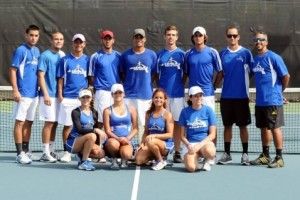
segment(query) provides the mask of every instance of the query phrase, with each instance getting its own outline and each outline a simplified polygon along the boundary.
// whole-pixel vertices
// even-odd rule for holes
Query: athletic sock
[[[67,151],[67,147],[66,144],[63,144],[64,151]]]
[[[263,153],[266,157],[270,157],[269,154],[269,146],[263,146]]]
[[[43,143],[43,153],[48,154],[46,155],[50,155],[49,144],[50,143]]]
[[[243,153],[249,154],[248,153],[248,142],[246,143],[242,143]]]
[[[276,155],[282,157],[282,149],[276,149]]]
[[[22,148],[25,153],[27,153],[29,150],[29,142],[23,142],[22,144]]]
[[[55,152],[54,143],[54,141],[50,141],[49,146],[50,152]]]
[[[230,154],[230,150],[231,142],[224,142],[225,151],[229,156]]]
[[[15,143],[16,148],[17,152],[17,156],[18,155],[22,152],[22,143]]]

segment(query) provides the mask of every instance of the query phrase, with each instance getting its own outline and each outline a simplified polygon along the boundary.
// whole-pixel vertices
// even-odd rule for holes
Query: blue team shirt
[[[250,68],[253,64],[254,61],[251,52],[247,49],[241,46],[235,51],[230,50],[232,49],[226,48],[220,52],[220,56],[222,63],[223,71],[224,75],[222,91],[221,98],[242,99],[249,98],[249,78]]]
[[[63,97],[74,99],[78,98],[79,91],[83,88],[85,88],[88,86],[87,79],[87,73],[89,62],[89,58],[84,53],[81,57],[77,58],[72,55],[73,54],[68,54],[60,60],[57,75],[58,78],[63,78],[64,80],[63,93]]]
[[[213,96],[214,94],[214,90],[213,81],[214,71],[218,72],[222,71],[222,66],[218,51],[215,49],[208,46],[205,46],[202,50],[198,51],[195,47],[187,51],[185,58],[185,72],[189,77],[189,88],[193,86],[200,86],[204,93],[204,96]]]
[[[147,100],[151,99],[153,87],[152,89],[152,82],[151,77],[156,67],[157,57],[155,52],[151,50],[147,49],[141,54],[135,54],[133,49],[129,49],[122,54],[121,59],[121,72],[125,73],[124,87],[126,98],[135,99],[142,99]]]
[[[256,106],[274,106],[279,105],[277,106],[283,105],[282,85],[281,78],[289,74],[286,66],[282,58],[271,50],[269,50],[262,55],[258,55],[254,60],[254,64],[251,70],[254,74],[256,89]]]
[[[165,110],[158,118],[153,117],[153,113],[150,114],[149,119],[147,125],[149,133],[150,134],[163,134],[167,132],[166,128],[166,123],[163,117]],[[173,138],[169,138],[169,139],[163,141],[170,143],[173,143]]]
[[[184,88],[183,77],[184,55],[184,51],[179,48],[177,48],[171,51],[164,49],[162,50],[157,53],[157,65],[156,72],[159,76],[158,87],[163,88],[166,92],[169,98],[177,98],[184,97]]]
[[[132,126],[131,117],[129,109],[126,104],[126,113],[122,116],[120,116],[115,114],[113,109],[111,105],[110,108],[111,113],[110,120],[111,131],[116,135],[119,137],[127,137],[130,133],[132,129]]]
[[[93,117],[93,113],[92,110],[88,116],[85,112],[81,111],[80,112],[80,120],[81,128],[83,129],[92,130],[96,122],[95,121]],[[73,126],[69,136],[69,138],[76,138],[82,135],[80,133],[79,134],[75,126]]]
[[[38,70],[44,72],[45,72],[45,77],[44,75],[47,90],[50,97],[57,97],[57,80],[56,75],[58,67],[59,62],[62,57],[66,55],[65,54],[64,52],[60,50],[57,52],[52,52],[51,50],[47,50],[41,54],[39,58],[38,66]],[[41,96],[45,96],[44,95],[41,89],[39,92],[40,97]]]
[[[39,48],[35,47],[35,46],[31,48],[27,44],[23,44],[16,49],[14,53],[11,65],[12,67],[17,68],[16,77],[17,75],[17,83],[18,89],[22,97],[27,97],[32,98],[37,97],[38,93],[38,82],[37,77],[38,59],[40,55],[40,53]]]
[[[215,115],[213,111],[209,106],[203,105],[202,104],[202,108],[198,110],[194,110],[191,106],[184,108],[181,112],[179,119],[179,125],[182,126],[186,127],[186,137],[189,142],[199,142],[205,139],[208,135],[210,126],[215,126],[217,125],[217,121]]]
[[[102,50],[99,50],[91,56],[89,68],[89,76],[93,76],[94,78],[94,88],[97,90],[104,90],[109,91],[111,90],[111,86],[116,83],[120,83],[119,69],[120,67],[120,57],[121,57],[120,53],[114,50],[110,53],[107,53]]]

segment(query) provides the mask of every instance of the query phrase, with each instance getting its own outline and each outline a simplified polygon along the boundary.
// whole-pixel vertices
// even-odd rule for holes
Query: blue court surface
[[[206,199],[213,200],[217,199],[226,200],[248,200],[252,199],[259,200],[280,200],[299,199],[300,161],[300,156],[296,154],[285,154],[284,157],[286,167],[278,169],[270,169],[263,166],[243,166],[239,165],[241,154],[237,153],[232,154],[234,162],[233,164],[212,166],[212,170],[208,172],[200,171],[193,173],[187,173],[184,169],[183,164],[175,164],[160,171],[154,171],[146,166],[139,167],[132,165],[128,169],[116,171],[110,169],[110,163],[102,164],[98,163],[94,164],[96,171],[89,172],[78,170],[76,159],[72,156],[72,162],[67,164],[61,163],[48,163],[34,162],[29,165],[22,165],[15,163],[15,153],[0,153],[0,180],[1,184],[0,188],[1,200],[17,200],[21,199],[26,200],[52,200],[56,199],[73,200],[103,199],[116,200],[179,200],[184,199],[191,200]],[[259,154],[250,154],[250,159],[255,159]],[[218,152],[217,156],[220,157],[222,153]]]

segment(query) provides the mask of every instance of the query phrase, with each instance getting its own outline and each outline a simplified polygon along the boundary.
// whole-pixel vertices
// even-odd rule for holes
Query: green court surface
[[[227,165],[218,165],[212,166],[212,171],[207,172],[201,171],[190,173],[185,172],[182,164],[176,164],[160,171],[153,171],[148,167],[142,167],[132,166],[124,170],[114,171],[110,169],[110,163],[103,164],[95,163],[96,171],[89,172],[77,170],[77,164],[74,157],[72,162],[67,164],[59,163],[50,164],[38,162],[27,165],[15,164],[15,153],[0,153],[0,158],[1,184],[0,189],[1,199],[8,200],[30,199],[31,200],[52,200],[57,199],[74,200],[97,199],[122,200],[179,200],[183,199],[192,200],[205,199],[214,200],[216,199],[227,200],[265,200],[298,199],[299,193],[299,184],[300,174],[299,170],[300,156],[295,154],[285,154],[284,157],[286,165],[284,168],[276,169],[270,169],[263,166],[242,166],[239,164],[241,153],[232,154],[234,163]],[[250,159],[255,159],[258,154],[250,154]],[[218,158],[222,155],[218,152]]]

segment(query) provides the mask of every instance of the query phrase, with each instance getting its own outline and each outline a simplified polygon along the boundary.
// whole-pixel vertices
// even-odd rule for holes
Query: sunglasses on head
[[[267,40],[264,38],[253,38],[253,42],[257,42],[260,41],[261,42]]]
[[[232,38],[236,39],[238,36],[237,34],[227,34],[227,38],[231,39]]]

